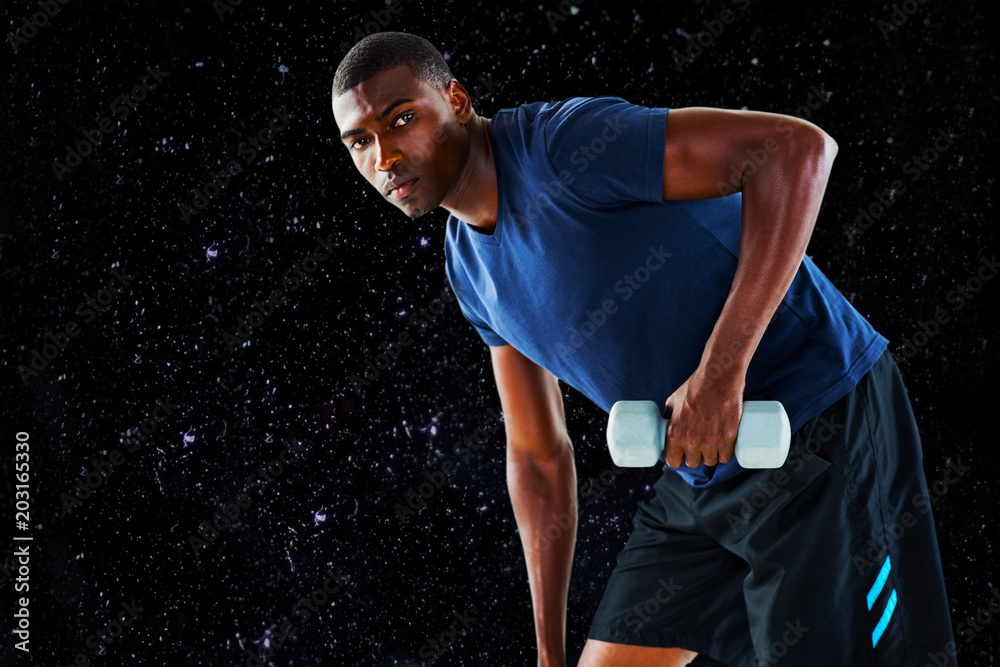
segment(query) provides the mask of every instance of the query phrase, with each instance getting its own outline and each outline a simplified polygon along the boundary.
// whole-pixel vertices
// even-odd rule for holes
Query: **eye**
[[[399,121],[405,118],[411,119],[415,114],[412,112],[406,112],[397,118],[393,125],[394,128],[402,127],[408,124],[410,120],[408,120],[401,125],[400,126]],[[367,138],[362,138],[352,142],[350,146],[352,150],[356,148],[360,142],[369,141]],[[365,144],[361,145],[362,149],[366,144]]]

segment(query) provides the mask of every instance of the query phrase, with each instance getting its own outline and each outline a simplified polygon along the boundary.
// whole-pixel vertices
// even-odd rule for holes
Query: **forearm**
[[[557,448],[549,459],[519,452],[508,445],[507,454],[507,482],[525,556],[533,608],[540,664],[565,664],[565,635],[567,598],[577,526],[576,474],[572,446],[567,443]]]
[[[711,378],[742,382],[751,359],[771,319],[785,295],[802,261],[816,221],[838,146],[828,135],[822,134],[824,142],[791,139],[781,154],[744,179],[742,190],[742,226],[738,264],[730,292],[705,348],[701,364]]]

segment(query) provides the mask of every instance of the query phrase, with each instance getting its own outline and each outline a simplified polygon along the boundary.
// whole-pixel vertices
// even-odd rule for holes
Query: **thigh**
[[[741,585],[749,571],[746,562],[720,546],[717,541],[702,532],[690,507],[691,488],[672,470],[666,469],[655,485],[656,496],[638,504],[631,536],[621,551],[588,634],[591,640],[633,647],[685,649],[710,656],[727,664],[737,664],[732,660],[752,647]]]
[[[954,644],[932,518],[926,501],[927,488],[921,463],[919,438],[902,382],[890,356],[886,353],[852,391],[797,432],[812,456],[815,478],[793,495],[775,499],[769,508],[734,537],[730,546],[751,565],[743,587],[754,646],[749,665],[806,664],[818,666],[923,665],[929,655],[953,655]],[[953,656],[940,665],[955,665]]]

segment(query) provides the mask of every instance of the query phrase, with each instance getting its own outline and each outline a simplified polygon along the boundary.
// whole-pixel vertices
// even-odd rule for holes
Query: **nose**
[[[387,171],[402,158],[395,146],[383,140],[375,138],[376,169],[379,171]]]

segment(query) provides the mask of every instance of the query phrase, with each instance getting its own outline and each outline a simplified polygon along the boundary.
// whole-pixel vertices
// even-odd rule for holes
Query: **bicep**
[[[561,392],[557,379],[551,372],[532,361],[511,345],[490,346],[492,364],[503,413],[508,447],[517,452],[546,458],[554,454],[569,443]]]
[[[812,123],[796,117],[766,112],[698,107],[671,109],[667,117],[663,169],[663,200],[691,200],[721,197],[741,191],[744,179],[768,161],[782,154],[801,149],[825,133]]]

